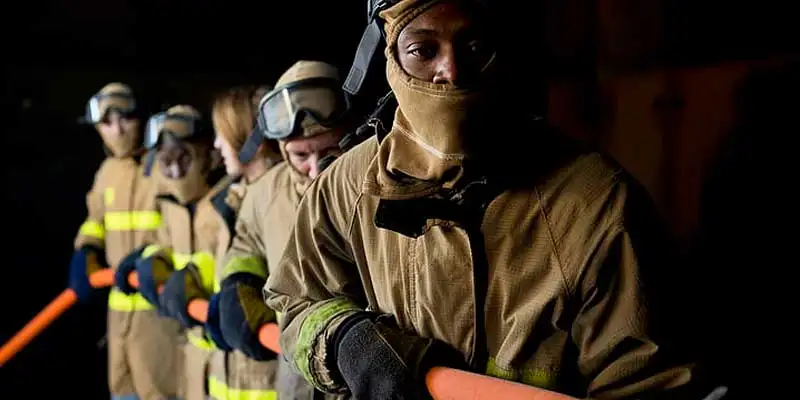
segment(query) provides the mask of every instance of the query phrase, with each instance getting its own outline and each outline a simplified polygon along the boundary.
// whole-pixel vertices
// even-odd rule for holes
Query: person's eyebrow
[[[415,35],[423,36],[424,35],[431,36],[437,34],[437,30],[430,28],[409,28],[407,32],[408,34]]]

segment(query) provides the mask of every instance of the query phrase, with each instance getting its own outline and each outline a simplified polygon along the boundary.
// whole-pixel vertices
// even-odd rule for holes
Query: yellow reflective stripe
[[[209,292],[214,292],[215,286],[215,256],[209,252],[197,252],[192,255],[191,262],[199,268],[203,287]]]
[[[79,232],[81,235],[98,239],[103,240],[105,236],[105,230],[102,224],[91,220],[86,220],[80,227]]]
[[[173,265],[176,270],[180,270],[186,267],[186,266],[191,260],[191,254],[179,253],[176,252],[172,254]]]
[[[127,295],[113,286],[109,294],[108,303],[108,308],[114,311],[127,312],[153,310],[154,306],[149,303],[145,298],[138,293]]]
[[[161,215],[156,211],[110,211],[105,213],[104,218],[104,225],[108,231],[151,230],[157,230],[161,224]]]
[[[353,302],[345,298],[334,298],[318,304],[315,309],[306,315],[301,324],[300,331],[295,344],[295,350],[293,356],[293,362],[299,372],[306,380],[318,387],[321,386],[318,380],[315,380],[315,376],[312,372],[311,360],[318,355],[314,354],[316,344],[320,339],[320,335],[323,335],[329,324],[337,317],[349,312],[353,312],[362,311],[363,309]]]
[[[104,191],[104,203],[107,207],[108,206],[112,205],[115,199],[115,189],[113,188],[106,188]]]
[[[278,396],[276,390],[269,390],[243,389],[229,388],[225,383],[214,377],[209,377],[208,381],[209,395],[216,400],[277,400]]]
[[[203,288],[210,292],[214,292],[215,286],[215,260],[214,255],[209,252],[197,252],[190,255],[183,253],[175,253],[172,255],[174,265],[176,270],[182,269],[191,262],[193,264],[197,267],[201,278]]]
[[[519,370],[515,369],[504,368],[497,365],[496,359],[492,357],[488,361],[486,371],[487,375],[503,379],[522,383],[546,389],[554,389],[556,381],[556,372],[550,371],[539,368],[524,368]]]
[[[223,271],[226,277],[236,273],[243,272],[252,274],[265,279],[267,278],[266,265],[261,257],[253,255],[246,256],[236,256],[231,258],[226,265]]]
[[[218,274],[215,274],[213,293],[219,293],[221,290],[221,282]]]
[[[160,245],[153,244],[145,247],[145,248],[142,252],[141,258],[147,258],[152,256],[163,249]]]
[[[188,341],[194,346],[203,350],[210,351],[214,350],[216,348],[212,342],[206,339],[192,333],[187,333]]]

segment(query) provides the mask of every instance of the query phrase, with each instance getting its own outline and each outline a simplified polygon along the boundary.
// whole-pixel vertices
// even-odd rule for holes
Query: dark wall
[[[129,82],[153,109],[170,103],[187,102],[206,110],[212,93],[236,83],[273,83],[281,72],[298,59],[317,59],[334,63],[346,74],[365,21],[363,1],[271,1],[253,2],[121,0],[15,2],[2,27],[3,83],[0,99],[4,118],[0,124],[2,145],[3,218],[6,237],[2,247],[0,341],[4,342],[64,288],[74,232],[85,217],[84,195],[103,156],[98,134],[75,123],[88,97],[111,80]],[[796,15],[771,6],[774,1],[747,2],[742,5],[719,1],[667,1],[662,16],[653,15],[652,7],[638,5],[642,0],[550,0],[547,12],[547,51],[541,53],[537,44],[519,53],[539,63],[553,63],[566,81],[597,80],[598,63],[604,60],[614,65],[659,67],[716,64],[723,60],[749,59],[797,53]],[[107,399],[105,376],[104,307],[103,296],[98,295],[94,304],[75,306],[0,370],[0,398],[18,392],[41,398],[58,394]],[[744,292],[744,278],[729,286],[731,293],[719,294],[720,302]],[[510,27],[521,35],[534,35],[541,30],[531,28],[533,19]],[[663,25],[663,30],[649,28],[651,20],[640,18],[641,11]],[[705,274],[712,287],[717,271]],[[713,231],[737,229],[724,226]],[[604,37],[610,43],[594,43]],[[734,209],[728,219],[738,218]],[[592,92],[580,86],[579,93]],[[726,242],[730,248],[738,242]]]
[[[303,2],[117,1],[82,0],[66,2],[22,2],[15,5],[14,21],[4,27],[4,80],[2,91],[3,120],[0,139],[4,147],[2,200],[7,238],[3,246],[3,288],[0,292],[0,341],[4,342],[64,289],[74,233],[85,217],[84,195],[103,156],[101,141],[92,128],[75,124],[89,96],[111,80],[130,83],[151,109],[183,101],[207,110],[212,93],[238,83],[274,83],[282,72],[298,59],[315,59],[334,63],[346,74],[364,25],[363,7],[357,2],[307,1]],[[104,346],[105,310],[103,293],[90,305],[75,305],[0,370],[0,398],[19,391],[41,399],[58,394],[107,399]]]

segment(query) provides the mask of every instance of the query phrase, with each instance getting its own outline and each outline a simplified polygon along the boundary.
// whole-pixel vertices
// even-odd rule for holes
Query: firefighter
[[[108,156],[99,168],[92,187],[87,196],[88,215],[75,240],[75,254],[72,261],[69,286],[85,301],[91,292],[88,276],[102,268],[117,269],[125,256],[138,247],[153,241],[162,220],[156,208],[154,183],[143,172],[143,150],[138,108],[131,87],[121,83],[110,83],[89,99],[86,109],[85,121],[95,126],[103,141]],[[108,379],[111,398],[122,400],[175,398],[178,392],[178,377],[175,371],[180,355],[176,342],[180,329],[177,323],[159,317],[150,303],[136,293],[126,294],[115,287],[110,290],[108,301]]]
[[[115,276],[116,284],[126,293],[134,293],[137,289],[128,284],[128,275],[134,270],[138,273],[139,283],[138,292],[162,315],[171,317],[185,329],[183,344],[183,364],[175,368],[182,372],[181,397],[187,400],[206,400],[207,369],[213,345],[206,339],[201,324],[189,316],[187,308],[189,301],[196,298],[207,298],[214,291],[214,255],[220,226],[211,202],[212,197],[230,183],[220,175],[214,161],[211,130],[206,128],[198,111],[189,105],[175,105],[152,120],[145,138],[146,146],[153,150],[147,164],[148,173],[154,174],[158,190],[157,205],[163,220],[157,239],[148,246],[129,255],[134,262],[126,263],[126,268],[118,270]]]
[[[272,269],[265,288],[266,305],[281,313],[281,347],[284,356],[314,387],[329,393],[350,394],[357,398],[416,398],[426,396],[425,374],[434,364],[464,369],[586,398],[699,398],[693,366],[673,358],[675,352],[663,335],[659,303],[651,291],[652,275],[670,270],[670,241],[647,193],[621,168],[606,156],[561,137],[540,118],[531,118],[525,93],[517,93],[518,81],[530,78],[508,74],[508,59],[493,3],[474,0],[402,0],[375,2],[372,14],[386,36],[386,77],[399,105],[389,134],[373,136],[339,158],[308,189],[298,207],[296,223],[280,263]]]
[[[211,300],[219,305],[210,308],[218,310],[222,340],[251,359],[271,364],[273,375],[278,363],[275,355],[258,342],[258,330],[263,324],[276,321],[276,313],[265,306],[261,292],[266,279],[273,272],[283,252],[294,222],[295,210],[306,188],[321,172],[320,162],[328,156],[335,156],[340,153],[339,142],[349,123],[348,104],[343,92],[337,69],[329,64],[317,61],[298,61],[279,78],[274,89],[260,101],[258,128],[268,139],[277,139],[285,161],[281,162],[249,186],[241,206],[234,239],[224,260],[222,291]],[[311,399],[314,395],[313,388],[285,365],[280,365],[278,382],[279,399]]]
[[[212,107],[212,120],[216,137],[213,145],[220,151],[228,176],[236,177],[237,181],[211,199],[221,224],[216,255],[217,266],[221,264],[235,234],[235,222],[244,196],[249,186],[256,182],[282,159],[275,140],[265,141],[263,136],[258,132],[254,135],[259,100],[269,91],[268,87],[246,87],[234,87],[216,98]],[[242,352],[228,346],[219,330],[218,293],[211,297],[206,329],[217,348],[212,354],[208,385],[210,398],[220,400],[233,399],[256,400],[267,400],[276,398],[274,361],[260,361],[249,357]],[[218,278],[222,269],[217,267]]]

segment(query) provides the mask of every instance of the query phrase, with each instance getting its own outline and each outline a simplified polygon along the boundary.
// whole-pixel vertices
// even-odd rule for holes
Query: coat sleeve
[[[601,399],[674,397],[676,392],[685,392],[697,383],[693,378],[694,365],[682,362],[678,356],[679,352],[667,331],[670,319],[659,289],[665,282],[657,282],[657,275],[668,274],[676,259],[672,240],[660,220],[653,204],[642,188],[621,184],[613,190],[611,196],[598,203],[596,213],[589,212],[591,223],[582,224],[595,233],[589,242],[597,244],[581,271],[573,291],[580,307],[571,330],[572,337],[578,349],[578,368],[588,382],[588,397]],[[684,398],[700,398],[697,394]]]
[[[260,226],[262,222],[258,212],[258,200],[257,192],[252,190],[247,192],[242,202],[240,210],[235,223],[235,233],[230,246],[223,258],[221,277],[223,281],[228,276],[238,273],[249,273],[265,279],[269,275],[263,243]]]
[[[269,278],[265,287],[265,298],[269,306],[281,313],[281,348],[285,357],[296,371],[320,390],[331,393],[344,393],[347,387],[337,379],[329,366],[326,345],[336,328],[344,318],[366,308],[365,297],[350,246],[350,230],[353,225],[353,210],[358,198],[351,182],[347,181],[346,174],[338,174],[341,163],[336,162],[311,185],[300,202],[294,228],[288,242],[282,259]]]
[[[87,217],[80,227],[77,235],[74,241],[74,247],[76,250],[84,246],[90,245],[100,248],[105,248],[105,230],[104,221],[105,207],[104,194],[105,188],[103,184],[103,178],[107,163],[103,163],[95,175],[92,187],[86,195],[87,213]]]

